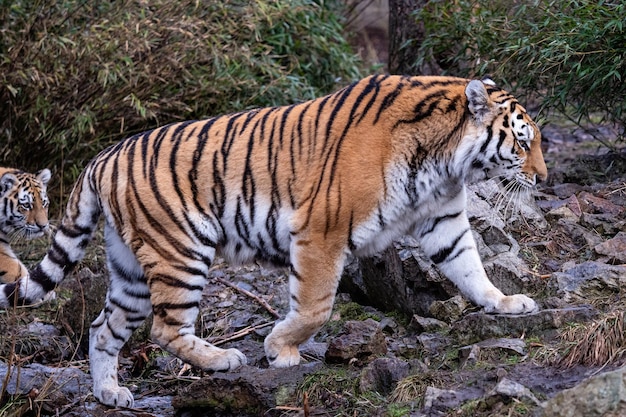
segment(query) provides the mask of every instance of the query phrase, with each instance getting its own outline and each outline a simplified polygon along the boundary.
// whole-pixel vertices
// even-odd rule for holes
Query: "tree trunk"
[[[426,6],[429,0],[389,0],[389,62],[388,64],[389,72],[393,74],[414,75],[428,75],[439,74],[441,70],[432,58],[428,62],[418,66],[416,60],[418,50],[424,38],[424,29],[422,24],[416,20],[414,12],[421,9]]]

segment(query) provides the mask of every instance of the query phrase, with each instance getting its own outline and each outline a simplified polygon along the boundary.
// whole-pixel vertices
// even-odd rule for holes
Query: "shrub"
[[[335,3],[331,7],[322,1],[293,0],[153,1],[138,0],[90,2],[79,0],[17,0],[0,0],[0,115],[0,157],[3,164],[35,171],[45,166],[64,173],[66,183],[71,182],[86,162],[107,145],[131,134],[175,121],[200,118],[253,107],[279,105],[314,98],[360,76],[358,63],[344,38]]]
[[[505,81],[515,90],[535,95],[540,98],[542,107],[557,110],[578,121],[599,115],[606,120],[624,125],[626,121],[626,79],[626,3],[619,1],[566,0],[535,0],[531,2],[521,2],[514,0],[462,0],[451,2],[433,0],[416,16],[426,28],[426,37],[419,50],[418,64],[434,57],[446,72],[469,76],[482,76],[489,73],[496,79]]]

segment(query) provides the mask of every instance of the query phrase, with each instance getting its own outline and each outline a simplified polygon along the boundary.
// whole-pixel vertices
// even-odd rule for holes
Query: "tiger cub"
[[[34,239],[42,236],[49,230],[47,186],[52,173],[47,169],[43,169],[36,174],[27,173],[16,169],[0,167],[0,281],[10,283],[28,275],[27,269],[14,253],[10,244],[15,238]]]
[[[526,295],[505,295],[488,280],[479,257],[466,214],[465,183],[497,176],[506,177],[528,190],[548,175],[540,146],[540,130],[516,99],[487,80],[483,81],[444,77],[413,77],[373,75],[322,98],[290,106],[257,109],[198,121],[181,122],[135,135],[104,150],[87,165],[74,186],[62,221],[49,252],[25,280],[0,287],[2,305],[31,303],[55,288],[82,257],[100,216],[104,216],[104,227],[110,283],[105,306],[90,328],[90,361],[96,399],[111,406],[133,406],[131,391],[117,384],[118,355],[124,343],[149,314],[153,314],[152,338],[170,353],[204,370],[227,371],[247,363],[244,355],[236,349],[219,349],[194,335],[194,327],[211,264],[218,253],[233,264],[260,260],[289,267],[290,311],[265,340],[265,351],[271,366],[286,367],[300,363],[298,346],[314,334],[330,316],[340,275],[348,252],[360,256],[375,254],[406,233],[415,236],[428,256],[465,296],[489,312],[518,314],[536,311],[538,305]]]

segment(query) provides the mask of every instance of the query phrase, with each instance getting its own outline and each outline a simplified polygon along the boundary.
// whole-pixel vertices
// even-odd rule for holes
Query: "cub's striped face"
[[[508,93],[495,87],[489,79],[483,82],[486,88],[487,96],[481,106],[472,108],[472,97],[468,94],[470,101],[470,107],[479,123],[484,123],[486,130],[486,139],[480,144],[481,150],[473,166],[481,170],[487,178],[502,177],[515,182],[517,189],[527,189],[532,187],[540,180],[545,180],[548,175],[541,148],[541,134],[539,128],[515,98]]]
[[[20,237],[28,239],[40,237],[47,231],[49,226],[48,215],[49,200],[47,194],[47,184],[51,176],[49,169],[44,169],[35,175],[18,171],[8,170],[0,177],[0,233],[10,237]]]

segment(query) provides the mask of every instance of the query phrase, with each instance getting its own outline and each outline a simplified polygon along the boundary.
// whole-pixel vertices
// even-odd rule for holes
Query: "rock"
[[[345,267],[339,290],[348,293],[354,301],[376,307],[384,311],[399,311],[404,313],[424,315],[428,313],[428,308],[433,301],[450,297],[449,291],[455,292],[454,286],[441,275],[436,268],[422,253],[414,239],[407,237],[398,242],[394,246],[375,256],[353,260]]]
[[[618,215],[624,212],[626,209],[605,199],[594,195],[586,191],[584,191],[578,194],[578,198],[581,204],[583,211],[587,213],[606,213],[614,215]]]
[[[579,243],[581,247],[583,246],[594,247],[599,244],[603,241],[601,237],[578,224],[574,222],[564,219],[559,219],[557,222],[558,227],[560,227],[572,238]]]
[[[493,339],[485,340],[475,344],[465,346],[459,349],[459,356],[461,363],[461,368],[467,364],[473,364],[481,360],[487,359],[486,357],[491,355],[491,352],[496,351],[501,351],[514,352],[522,356],[526,354],[526,348],[524,340],[520,339],[504,338],[497,339]]]
[[[557,197],[564,198],[571,196],[574,194],[578,193],[584,189],[584,186],[574,183],[560,183],[552,186],[552,191]]]
[[[570,222],[577,223],[579,220],[581,215],[579,214],[577,215],[571,208],[566,205],[564,205],[557,208],[550,210],[546,215],[546,219],[551,220],[556,220],[563,219]]]
[[[359,385],[362,393],[370,391],[374,391],[384,395],[390,394],[396,386],[397,382],[408,376],[411,370],[410,364],[403,360],[396,358],[385,358],[378,358],[373,361],[364,368],[361,374]]]
[[[0,361],[0,375],[9,375],[6,392],[11,395],[26,394],[37,391],[42,397],[41,404],[44,409],[50,412],[61,409],[65,406],[79,400],[83,401],[88,394],[92,385],[91,378],[78,368],[64,368],[50,367],[35,363],[18,367],[14,366],[10,368],[4,363]]]
[[[626,233],[622,232],[618,232],[616,236],[600,244],[595,246],[594,249],[598,254],[609,256],[613,260],[615,260],[621,263],[626,263]]]
[[[600,235],[612,236],[621,231],[626,230],[625,224],[626,224],[625,220],[620,220],[614,215],[602,213],[603,214],[597,214],[583,213],[580,223],[583,226],[592,229]]]
[[[314,362],[288,368],[278,369],[262,369],[248,366],[244,366],[234,371],[223,373],[216,373],[194,382],[180,391],[172,400],[172,405],[177,411],[177,415],[184,415],[185,410],[193,410],[194,415],[224,415],[253,416],[264,415],[267,411],[280,405],[284,405],[292,399],[304,377],[320,369],[322,363]]]
[[[467,307],[467,301],[462,296],[458,295],[443,301],[439,300],[432,303],[429,309],[430,314],[437,319],[449,323],[456,321],[460,318]]]
[[[592,417],[599,416],[623,416],[626,411],[626,368],[622,368],[615,371],[603,373],[586,380],[572,388],[560,392],[543,404],[542,417],[575,417],[579,416]]]
[[[487,396],[504,396],[510,398],[529,399],[537,405],[541,403],[530,390],[521,384],[511,380],[505,377],[500,380],[494,388],[494,389],[487,394]]]
[[[505,252],[499,254],[492,258],[484,260],[483,265],[488,277],[496,287],[506,294],[513,294],[524,293],[529,283],[529,277],[527,273],[528,267],[522,259],[510,252]]]
[[[0,344],[2,351],[2,356],[6,356],[15,354],[22,358],[29,357],[43,358],[44,361],[53,362],[70,359],[74,353],[75,347],[70,338],[62,334],[54,325],[48,324],[35,320],[27,325],[19,328],[14,336],[14,346],[12,345],[13,337],[4,338],[0,338]]]
[[[431,412],[444,412],[447,410],[457,408],[465,399],[464,397],[460,396],[458,392],[453,390],[445,390],[430,386],[427,386],[424,396],[424,401],[423,410]]]
[[[626,284],[626,266],[618,265],[608,265],[603,263],[592,261],[587,261],[580,264],[569,267],[562,272],[556,272],[552,274],[550,285],[556,286],[559,291],[566,294],[570,298],[569,292],[583,299],[588,298],[591,292],[619,292],[622,287]]]
[[[305,355],[310,358],[317,360],[323,361],[325,357],[326,352],[328,348],[328,343],[324,342],[316,342],[312,337],[308,341],[299,346],[299,348],[301,355]],[[262,353],[264,356],[264,350]]]
[[[370,318],[364,321],[347,321],[344,325],[341,333],[329,341],[328,348],[326,352],[326,360],[330,362],[349,362],[353,360],[366,360],[373,355],[381,355],[387,353],[387,345],[385,336],[380,328],[379,323]]]
[[[440,353],[446,350],[450,346],[451,342],[451,338],[446,335],[439,333],[421,333],[417,338],[418,342],[427,353]]]
[[[410,324],[410,327],[414,328],[418,333],[425,332],[436,332],[450,328],[448,324],[440,320],[434,318],[430,318],[422,317],[418,315],[414,315]]]
[[[597,313],[591,306],[582,306],[560,309],[550,309],[542,310],[537,313],[522,315],[486,314],[482,312],[468,314],[452,325],[452,333],[458,338],[460,343],[468,344],[487,339],[514,336],[519,336],[523,334],[534,334],[546,330],[559,328],[565,323],[587,321],[594,317]]]

